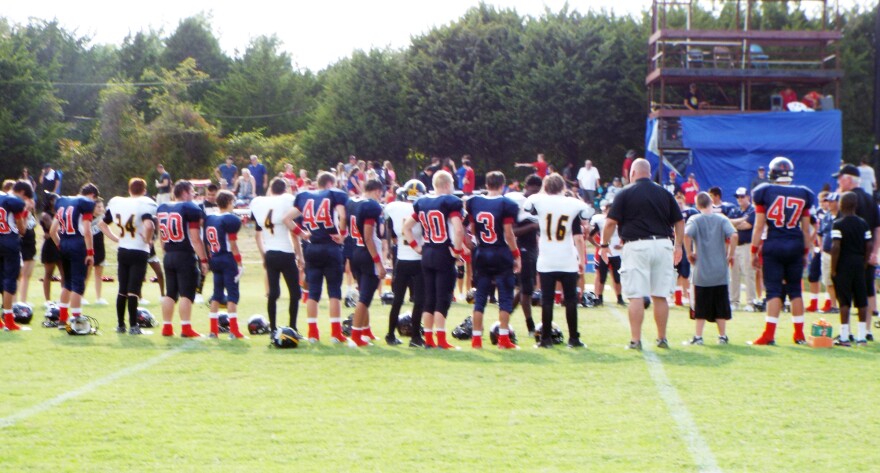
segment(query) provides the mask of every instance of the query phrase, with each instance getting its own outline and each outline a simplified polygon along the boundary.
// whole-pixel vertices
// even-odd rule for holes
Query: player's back
[[[526,202],[525,209],[536,215],[540,226],[539,243],[538,270],[542,272],[560,271],[567,272],[577,271],[578,259],[572,236],[574,223],[579,217],[588,221],[594,212],[587,204],[577,199],[560,195],[536,194],[529,197]]]
[[[86,231],[90,231],[90,223],[84,223],[84,221],[91,221],[95,205],[94,201],[82,196],[64,196],[58,198],[55,205],[56,213],[56,217],[59,221],[60,227],[59,233],[62,240],[69,239],[82,239]]]
[[[767,239],[788,239],[803,238],[803,233],[800,227],[801,218],[810,215],[809,210],[814,204],[815,198],[812,191],[803,186],[770,184],[762,184],[753,191],[754,202],[757,212],[766,214],[767,230]]]
[[[346,213],[350,216],[349,225],[349,233],[354,240],[355,245],[362,248],[366,248],[364,239],[366,235],[365,226],[370,223],[374,229],[372,237],[377,250],[381,250],[381,241],[379,237],[379,224],[381,223],[382,209],[380,204],[374,200],[358,198],[356,199],[350,199],[346,206]]]
[[[204,233],[208,248],[212,255],[226,254],[231,253],[231,249],[230,240],[237,240],[237,234],[241,226],[241,220],[234,214],[227,212],[206,217],[205,222],[205,229]]]
[[[104,216],[104,222],[108,224],[115,224],[119,239],[119,248],[150,252],[149,243],[143,240],[144,219],[156,219],[158,205],[151,199],[145,196],[133,197],[119,197],[112,198],[108,203],[106,212]]]
[[[413,203],[406,201],[395,201],[387,204],[383,210],[383,214],[390,225],[392,236],[397,238],[397,255],[398,259],[413,261],[421,260],[421,256],[404,241],[403,227],[405,219],[413,215]],[[421,225],[414,225],[412,229],[413,235],[416,241],[420,246],[423,242]]]
[[[16,217],[25,217],[25,204],[23,200],[13,195],[9,194],[0,196],[0,243],[5,247],[10,247],[19,248],[19,230],[24,234],[24,229],[18,229],[15,221]]]
[[[469,199],[466,204],[467,213],[469,222],[473,222],[475,226],[475,234],[480,246],[492,246],[503,247],[507,246],[504,236],[504,225],[514,223],[519,212],[519,206],[512,200],[503,196],[484,196],[478,195]]]
[[[253,199],[250,204],[250,208],[254,222],[261,231],[264,247],[268,251],[280,251],[288,253],[294,253],[289,230],[284,223],[285,216],[293,209],[294,197],[288,194],[269,196],[260,196]]]
[[[431,195],[421,197],[414,205],[414,211],[422,227],[425,240],[424,246],[435,248],[452,246],[452,230],[451,219],[455,217],[461,217],[463,206],[462,201],[453,195],[447,194],[443,195]]]
[[[337,189],[326,189],[322,190],[298,193],[293,204],[301,213],[303,226],[311,233],[310,243],[314,244],[329,243],[333,242],[332,235],[338,234],[338,216],[335,208],[340,205],[345,205],[348,200],[348,195]]]
[[[160,237],[166,252],[175,251],[194,252],[189,234],[189,229],[200,229],[203,214],[200,208],[193,202],[170,202],[159,205],[157,209],[157,217]]]

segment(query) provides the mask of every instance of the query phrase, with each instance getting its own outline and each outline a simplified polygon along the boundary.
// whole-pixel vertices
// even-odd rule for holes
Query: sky
[[[145,2],[82,0],[4,0],[0,15],[15,23],[24,24],[31,18],[46,20],[57,19],[64,28],[81,36],[90,36],[98,44],[120,44],[128,34],[152,29],[162,31],[165,37],[175,30],[180,20],[201,13],[206,13],[223,49],[231,56],[241,56],[252,38],[276,34],[283,43],[282,48],[290,54],[296,66],[318,71],[357,50],[388,47],[405,48],[411,38],[458,19],[470,8],[479,4],[479,0],[319,0],[315,1],[221,0],[153,0]],[[651,0],[568,0],[569,9],[585,12],[590,9],[612,11],[618,15],[637,14],[651,6]],[[566,0],[485,0],[488,5],[514,9],[522,15],[540,16],[547,8],[557,13],[566,4]],[[841,0],[841,5],[865,4],[870,0]],[[701,4],[720,6],[721,0],[707,1]]]

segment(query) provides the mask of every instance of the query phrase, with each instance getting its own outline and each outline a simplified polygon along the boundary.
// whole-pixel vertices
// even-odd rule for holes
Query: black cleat
[[[426,348],[426,345],[423,339],[419,338],[412,338],[408,346],[411,348]]]
[[[543,338],[535,345],[535,348],[551,348],[553,347],[553,343],[551,339],[547,339]]]
[[[575,337],[576,338],[569,338],[568,345],[567,343],[568,348],[584,348],[587,346],[582,342],[581,342],[579,338]]]
[[[873,342],[874,340],[873,334],[871,333],[867,333],[866,336],[865,340],[868,342]]]
[[[138,326],[134,326],[129,329],[128,333],[131,335],[143,335],[143,333],[142,329]]]
[[[642,349],[642,345],[641,341],[630,341],[628,345],[624,349],[631,350],[636,350],[641,351]]]
[[[391,346],[401,345],[403,342],[397,338],[394,334],[389,334],[385,336],[385,340],[388,345]]]
[[[660,338],[656,340],[656,344],[657,348],[668,349],[669,349],[669,345],[668,342],[666,338]]]
[[[116,333],[123,334],[127,333],[127,329],[125,325],[120,325],[116,327]]]

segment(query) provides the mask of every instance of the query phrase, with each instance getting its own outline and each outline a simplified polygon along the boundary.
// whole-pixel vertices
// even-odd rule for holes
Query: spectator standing
[[[54,193],[60,196],[62,181],[62,172],[52,168],[51,164],[47,163],[43,165],[43,168],[39,180],[43,190],[46,192]]]
[[[221,189],[230,189],[234,184],[238,169],[233,163],[233,157],[228,155],[225,159],[225,163],[219,166],[215,170],[215,175],[220,184]]]
[[[685,196],[685,203],[689,206],[694,206],[695,204],[696,195],[698,194],[700,189],[698,184],[694,173],[690,173],[688,176],[688,180],[683,184],[682,183],[681,189]]]
[[[250,164],[247,168],[249,171],[255,182],[255,194],[261,196],[265,195],[268,186],[267,171],[266,167],[261,163],[256,155],[250,155]]]
[[[350,172],[347,178],[347,184],[346,189],[350,195],[361,195],[361,186],[363,181],[359,178],[360,172],[358,167],[354,167]]]
[[[770,182],[769,181],[766,176],[766,171],[764,165],[758,167],[757,172],[757,176],[751,180],[749,191],[754,189],[761,184]]]
[[[731,308],[729,304],[728,283],[728,264],[732,264],[737,243],[736,230],[727,218],[713,211],[712,200],[708,194],[700,193],[697,197],[697,208],[701,213],[688,221],[685,230],[685,246],[689,261],[694,267],[695,304],[692,314],[696,321],[695,335],[688,343],[692,345],[703,345],[703,331],[706,321],[717,323],[719,335],[718,344],[727,344],[729,340],[726,334],[726,323],[731,317]]]
[[[255,190],[257,186],[255,178],[251,174],[249,168],[242,170],[242,173],[236,181],[234,190],[238,200],[248,203],[255,197]]]
[[[672,195],[650,180],[651,170],[649,162],[641,158],[633,161],[631,172],[632,184],[619,192],[615,198],[605,224],[600,247],[601,256],[607,263],[610,255],[609,247],[614,231],[619,228],[620,238],[625,242],[622,253],[621,280],[624,298],[629,301],[628,309],[631,332],[631,340],[627,349],[641,349],[641,328],[644,317],[645,305],[644,298],[650,296],[654,304],[654,316],[658,331],[657,347],[668,348],[666,329],[669,311],[666,297],[672,292],[675,284],[672,268],[681,258],[681,249],[684,226],[680,210]]]
[[[828,298],[825,302],[821,310],[824,313],[836,313],[839,311],[837,301],[836,293],[831,275],[831,250],[833,241],[832,234],[834,220],[837,218],[839,210],[838,200],[840,195],[836,193],[825,193],[824,201],[827,205],[827,211],[819,220],[820,241],[822,250],[820,271],[823,284],[825,285]]]
[[[626,153],[625,158],[623,162],[622,173],[622,178],[625,182],[629,182],[631,167],[633,162],[637,156],[635,150],[630,149]]]
[[[598,169],[593,166],[591,160],[586,160],[583,167],[579,169],[576,177],[578,184],[581,198],[589,204],[592,205],[595,200],[597,187],[600,185],[600,175]]]
[[[673,195],[675,195],[682,192],[682,188],[677,181],[677,173],[674,171],[670,171],[668,181],[664,188],[668,191]]]
[[[21,175],[19,179],[22,180],[26,181],[30,183],[33,190],[36,192],[37,186],[36,187],[36,182],[33,177],[29,172],[29,170],[27,167],[23,167]]]
[[[284,172],[282,173],[282,177],[287,183],[290,189],[294,189],[294,193],[299,187],[297,184],[297,175],[293,171],[293,165],[290,163],[284,163]]]
[[[157,171],[159,174],[159,178],[154,182],[157,189],[156,202],[160,205],[171,201],[171,188],[172,184],[171,177],[162,164],[157,164]]]
[[[344,165],[344,169],[345,173],[344,175],[347,179],[347,177],[350,173],[352,169],[357,167],[358,163],[357,157],[351,154],[348,158],[348,163]],[[344,181],[346,179],[343,179],[343,183]]]
[[[396,173],[391,162],[386,160],[383,165],[386,177],[387,182],[386,183],[389,189],[392,189],[397,186]]]
[[[604,197],[609,203],[612,202],[615,197],[623,188],[621,180],[619,177],[614,177],[611,184],[607,187],[606,192]]]
[[[515,167],[530,167],[535,169],[535,173],[542,179],[547,175],[548,163],[546,162],[544,154],[537,154],[537,159],[535,162],[527,163],[515,163]]]
[[[871,166],[867,156],[863,156],[860,161],[860,165],[858,167],[860,175],[860,187],[866,191],[869,195],[873,196],[877,186],[876,178],[874,170]]]
[[[740,306],[741,285],[744,281],[746,288],[746,303],[743,309],[748,312],[755,312],[754,304],[756,296],[756,272],[750,265],[750,247],[752,236],[752,230],[755,220],[755,209],[751,202],[749,193],[744,186],[735,191],[738,207],[728,215],[732,224],[737,231],[737,240],[729,285],[730,305]]]
[[[736,210],[736,206],[730,203],[722,201],[722,192],[720,188],[716,186],[710,188],[708,192],[712,201],[712,212],[723,215],[727,217]]]
[[[840,196],[840,217],[833,222],[831,258],[831,271],[840,307],[840,318],[841,326],[840,335],[835,343],[839,346],[850,346],[849,335],[850,337],[849,319],[850,307],[857,307],[859,320],[857,342],[861,346],[867,345],[868,305],[865,279],[857,269],[868,266],[867,255],[873,251],[873,233],[866,222],[855,214],[858,198],[853,192],[846,192]]]
[[[463,159],[462,163],[462,167],[465,171],[461,180],[462,186],[462,190],[465,195],[472,195],[474,191],[475,187],[475,174],[474,170],[471,165],[471,161],[468,159]]]
[[[463,189],[466,170],[464,163],[465,161],[470,159],[470,155],[463,155],[462,157],[461,166],[455,170],[455,177],[459,187]]]
[[[309,179],[307,170],[303,169],[299,169],[299,176],[296,180],[294,184],[297,186],[295,187],[301,188],[305,186],[306,181],[310,180]]]

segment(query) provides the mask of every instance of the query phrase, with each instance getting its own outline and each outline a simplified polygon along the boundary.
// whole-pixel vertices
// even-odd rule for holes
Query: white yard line
[[[648,342],[643,345],[642,355],[647,365],[649,373],[660,396],[666,404],[667,408],[687,446],[700,472],[722,472],[709,446],[701,434],[697,425],[687,407],[666,374],[661,358],[654,352],[652,344]],[[621,324],[629,328],[628,318],[617,309],[611,306],[610,311]],[[650,313],[646,310],[646,321]]]
[[[76,398],[128,376],[132,375],[156,365],[167,359],[193,347],[198,342],[194,340],[139,363],[125,368],[93,381],[73,390],[64,393],[51,399],[42,402],[7,417],[0,419],[0,429],[8,428],[23,420],[44,412],[68,401]]]

